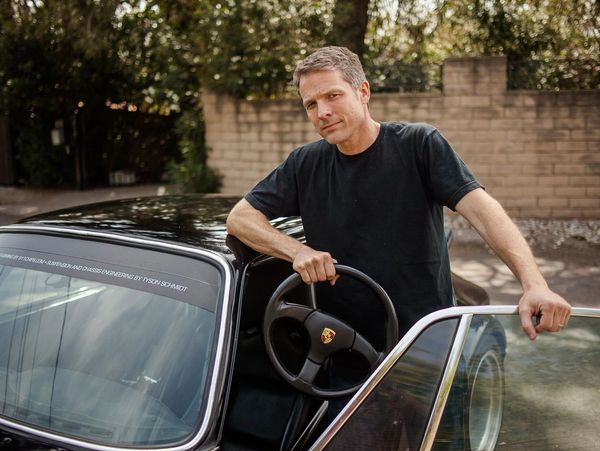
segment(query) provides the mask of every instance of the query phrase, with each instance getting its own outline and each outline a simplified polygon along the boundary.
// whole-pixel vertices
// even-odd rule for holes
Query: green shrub
[[[167,175],[169,180],[176,185],[178,191],[186,193],[201,193],[218,192],[222,184],[222,177],[213,170],[201,162],[197,155],[190,152],[185,155],[183,161],[179,162],[172,161],[167,164]]]
[[[22,170],[22,175],[28,185],[45,187],[62,185],[66,182],[65,177],[71,170],[67,167],[68,161],[64,146],[55,147],[50,144],[50,131],[40,120],[30,119],[20,123],[15,143],[15,152],[18,164]]]
[[[206,165],[206,149],[204,141],[203,125],[201,121],[201,112],[196,108],[189,108],[183,112],[177,121],[175,131],[178,137],[178,144],[182,157],[182,161],[170,161],[167,166],[167,178],[177,186],[177,190],[181,192],[198,193],[218,192],[222,184],[222,176]]]

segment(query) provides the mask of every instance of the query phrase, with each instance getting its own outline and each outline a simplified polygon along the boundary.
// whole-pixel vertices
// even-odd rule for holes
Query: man
[[[557,332],[567,325],[571,308],[564,299],[549,289],[537,266],[527,243],[497,201],[487,194],[445,139],[436,129],[426,124],[380,123],[373,120],[369,112],[370,87],[357,56],[345,48],[326,47],[318,50],[299,63],[294,74],[294,80],[309,119],[323,140],[295,149],[283,163],[262,181],[233,208],[227,221],[228,232],[258,251],[290,261],[306,284],[329,280],[332,285],[337,279],[334,264],[339,262],[362,270],[382,285],[394,302],[402,334],[428,312],[453,305],[449,261],[443,230],[443,205],[451,208],[466,218],[517,277],[523,288],[519,309],[523,330],[532,341],[541,332]],[[277,231],[268,221],[274,217],[300,215],[303,221],[307,245]],[[539,317],[539,324],[534,324],[532,317]]]

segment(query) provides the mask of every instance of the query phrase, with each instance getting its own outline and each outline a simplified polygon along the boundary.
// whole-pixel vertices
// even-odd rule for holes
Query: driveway
[[[135,197],[163,194],[167,191],[168,187],[164,185],[152,184],[148,185],[140,185],[98,188],[81,191],[77,190],[55,189],[21,188],[0,186],[0,225],[10,224],[22,218],[49,211],[89,203]]]
[[[578,221],[516,220],[517,224],[531,246],[539,267],[551,288],[570,302],[573,306],[586,307],[600,307],[600,221]],[[455,243],[450,250],[452,269],[463,277],[487,289],[493,304],[517,304],[521,293],[520,285],[511,272],[464,221],[456,219],[451,222],[455,233]]]

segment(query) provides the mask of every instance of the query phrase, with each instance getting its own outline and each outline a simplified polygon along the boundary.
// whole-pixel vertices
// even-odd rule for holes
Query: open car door
[[[600,309],[574,308],[568,326],[559,334],[542,334],[532,343],[521,329],[520,319],[515,306],[482,306],[478,307],[457,307],[433,313],[416,324],[312,447],[312,449],[343,450],[373,449],[384,450],[494,450],[595,449],[600,441],[598,420],[600,409]]]

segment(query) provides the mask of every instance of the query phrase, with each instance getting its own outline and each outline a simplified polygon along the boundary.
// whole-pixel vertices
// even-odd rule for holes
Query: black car
[[[490,306],[483,289],[454,276],[457,306],[425,316],[404,337],[398,337],[395,313],[385,292],[369,277],[353,269],[339,265],[340,281],[370,293],[387,317],[379,337],[369,337],[351,323],[360,311],[351,298],[345,308],[329,311],[327,288],[303,285],[289,263],[256,253],[225,232],[224,222],[235,198],[192,196],[168,196],[103,203],[54,212],[0,228],[0,450],[91,449],[222,450],[361,449],[376,450],[453,449],[594,449],[600,441],[597,425],[600,388],[600,309],[575,309],[570,324],[561,334],[546,334],[532,344],[521,331],[516,306]],[[302,224],[298,218],[283,218],[272,222],[282,231],[302,240]],[[334,419],[327,411],[337,398],[355,394]],[[333,378],[340,362],[353,365],[352,378]]]

